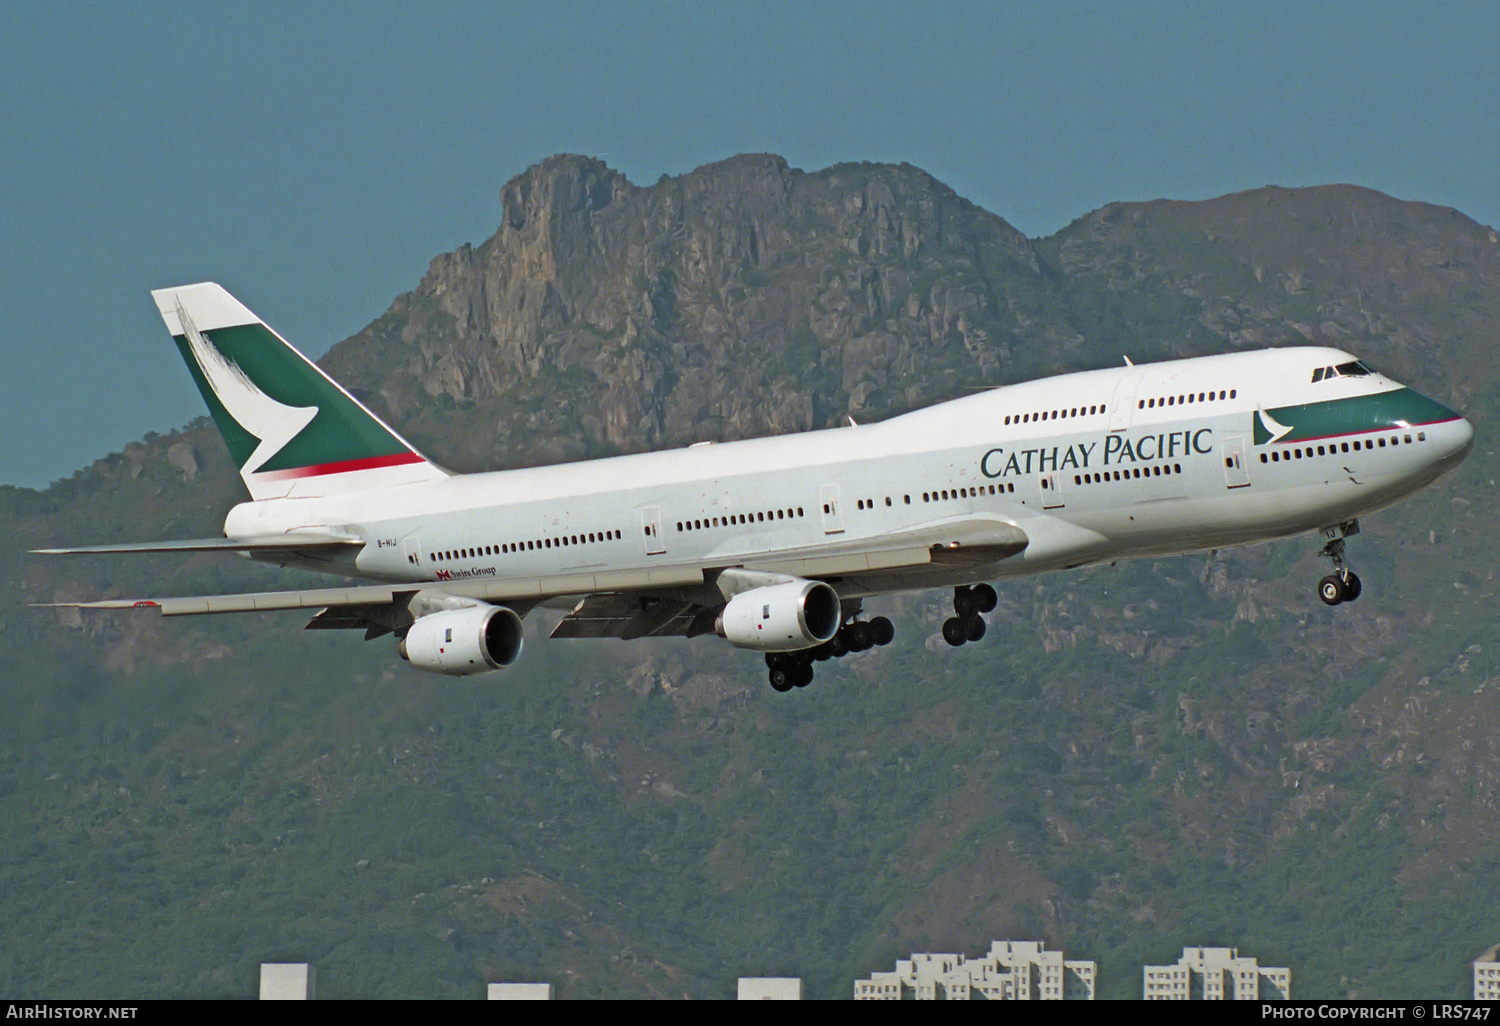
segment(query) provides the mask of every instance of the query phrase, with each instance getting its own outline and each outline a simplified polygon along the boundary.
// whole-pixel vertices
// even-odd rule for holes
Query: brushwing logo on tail
[[[243,474],[253,474],[302,432],[319,412],[318,406],[293,407],[274,400],[259,388],[236,363],[228,358],[199,331],[179,300],[176,304],[176,313],[193,355],[218,400],[233,419],[261,442],[241,468]]]

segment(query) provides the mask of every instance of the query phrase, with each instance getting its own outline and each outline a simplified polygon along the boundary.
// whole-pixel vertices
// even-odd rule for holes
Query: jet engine
[[[832,639],[842,620],[840,601],[835,590],[827,583],[793,579],[784,583],[755,588],[733,595],[715,623],[716,632],[735,646],[762,651],[794,651],[812,647]]]
[[[459,676],[486,672],[508,666],[516,660],[522,647],[522,625],[520,617],[509,608],[482,604],[443,611],[420,617],[412,625],[397,647],[401,655],[419,669]]]

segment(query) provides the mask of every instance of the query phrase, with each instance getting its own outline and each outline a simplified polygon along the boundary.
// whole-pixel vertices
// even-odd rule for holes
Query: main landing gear
[[[842,625],[829,641],[810,649],[792,652],[768,652],[765,657],[771,687],[778,692],[805,687],[812,682],[814,675],[813,662],[840,658],[850,653],[865,651],[873,647],[889,645],[894,637],[894,628],[890,620],[880,615],[868,621],[853,619]]]
[[[1320,580],[1317,588],[1319,597],[1326,605],[1334,606],[1343,602],[1356,600],[1362,592],[1362,585],[1359,577],[1344,564],[1345,538],[1358,533],[1359,523],[1355,520],[1323,530],[1323,534],[1328,540],[1321,553],[1334,564],[1334,572]]]
[[[976,642],[982,639],[986,631],[986,624],[981,614],[993,611],[999,599],[995,591],[988,583],[970,587],[960,587],[955,589],[953,601],[955,615],[944,622],[942,629],[943,638],[950,646],[957,647],[969,642]]]

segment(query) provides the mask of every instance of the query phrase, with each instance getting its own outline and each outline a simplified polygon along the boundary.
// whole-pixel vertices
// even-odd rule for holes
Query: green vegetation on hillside
[[[849,997],[852,981],[916,950],[983,952],[992,938],[1036,939],[1099,963],[1101,996],[1138,997],[1142,962],[1175,961],[1183,945],[1227,945],[1291,971],[1294,996],[1464,997],[1471,958],[1499,939],[1500,843],[1492,831],[1500,777],[1500,659],[1492,528],[1500,390],[1486,333],[1500,278],[1464,223],[1442,221],[1461,260],[1377,293],[1358,274],[1381,261],[1337,233],[1339,203],[1374,204],[1363,224],[1419,216],[1385,198],[1280,191],[1277,210],[1319,204],[1332,210],[1286,244],[1253,216],[1265,198],[1110,207],[1032,245],[911,170],[848,164],[795,187],[841,202],[853,244],[809,276],[831,288],[814,331],[791,248],[757,262],[724,242],[733,269],[696,292],[685,271],[589,265],[590,281],[629,281],[654,298],[635,338],[594,310],[544,339],[575,362],[506,376],[502,392],[430,396],[419,380],[463,321],[429,294],[405,296],[364,335],[391,376],[358,381],[433,457],[466,468],[603,454],[640,444],[596,429],[600,391],[646,403],[609,360],[632,359],[651,402],[689,398],[729,431],[734,359],[765,372],[745,408],[811,408],[820,422],[839,418],[864,368],[847,368],[828,332],[890,331],[877,410],[1030,374],[1278,341],[1334,329],[1477,422],[1480,443],[1463,469],[1405,504],[1368,519],[1349,551],[1366,584],[1360,603],[1327,609],[1310,592],[1323,567],[1310,539],[1007,582],[983,643],[954,652],[934,640],[948,599],[938,592],[871,603],[897,623],[896,645],[821,667],[811,689],[780,696],[765,688],[761,659],[712,641],[548,643],[548,614],[531,614],[521,663],[499,675],[436,680],[400,663],[389,640],[303,630],[293,614],[163,621],[150,614],[84,618],[25,606],[61,597],[301,586],[319,580],[221,558],[44,560],[23,553],[41,544],[212,535],[241,492],[222,447],[203,423],[108,458],[41,493],[0,487],[0,566],[13,585],[0,600],[0,814],[8,829],[0,853],[0,991],[16,997],[250,996],[260,961],[312,960],[323,997],[481,997],[486,980],[550,980],[560,996],[730,997],[737,975],[802,975],[810,997]],[[673,335],[712,295],[735,324],[779,325],[750,342],[726,329],[727,371]],[[932,211],[923,246],[876,261],[871,246]],[[793,208],[783,224],[814,237],[835,219],[822,207]],[[194,481],[166,461],[168,447],[187,442],[201,470]],[[581,295],[584,270],[562,266],[556,294]],[[506,233],[455,263],[503,257]]]

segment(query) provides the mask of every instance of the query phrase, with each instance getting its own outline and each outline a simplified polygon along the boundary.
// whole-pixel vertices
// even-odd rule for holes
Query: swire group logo
[[[488,577],[497,577],[498,573],[496,567],[476,567],[478,568],[451,570],[434,570],[435,578],[440,581],[448,581]]]

